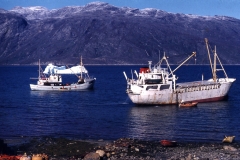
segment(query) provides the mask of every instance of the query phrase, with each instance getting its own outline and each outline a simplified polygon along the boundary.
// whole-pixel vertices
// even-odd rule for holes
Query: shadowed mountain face
[[[208,17],[189,15],[168,13],[160,10],[152,9],[147,9],[141,10],[130,8],[117,8],[106,3],[94,2],[81,7],[66,7],[56,10],[48,10],[43,7],[30,7],[26,8],[20,7],[16,7],[12,10],[8,11],[0,9],[0,64],[36,64],[40,58],[42,63],[46,63],[53,62],[59,64],[74,64],[79,63],[80,55],[82,55],[85,64],[145,64],[150,60],[156,63],[161,55],[165,52],[169,58],[169,62],[177,64],[181,62],[195,50],[197,53],[197,64],[208,63],[207,58],[208,58],[204,38],[208,38],[213,51],[215,44],[217,47],[217,51],[222,63],[233,64],[239,63],[238,53],[240,52],[240,20],[233,18],[220,16]],[[188,63],[195,63],[194,58]]]

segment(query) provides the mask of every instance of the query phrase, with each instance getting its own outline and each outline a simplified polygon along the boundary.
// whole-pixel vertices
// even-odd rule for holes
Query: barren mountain
[[[223,63],[232,64],[239,63],[240,41],[240,20],[234,18],[223,16],[203,16],[169,13],[161,10],[153,9],[139,9],[123,7],[119,8],[106,3],[99,2],[95,2],[82,6],[70,6],[59,9],[49,10],[41,6],[29,7],[16,7],[8,11],[0,9],[0,64],[36,64],[40,58],[42,63],[54,62],[60,64],[74,64],[78,63],[81,54],[85,64],[144,64],[150,60],[156,63],[161,55],[165,52],[169,58],[169,62],[178,64],[195,50],[197,53],[197,64],[207,63],[207,51],[205,45],[204,38],[208,38],[213,50],[215,45],[217,46],[217,52]],[[190,63],[194,63],[193,59]]]

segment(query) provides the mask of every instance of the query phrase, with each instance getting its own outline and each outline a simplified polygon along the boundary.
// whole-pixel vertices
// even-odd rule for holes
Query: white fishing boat
[[[127,88],[126,92],[133,103],[141,105],[148,104],[178,104],[182,102],[204,102],[219,101],[225,99],[227,96],[232,83],[237,79],[233,78],[228,78],[228,77],[218,56],[216,52],[216,46],[213,53],[214,63],[212,64],[211,56],[209,50],[209,45],[207,39],[205,39],[210,64],[212,71],[212,78],[208,80],[203,80],[190,82],[180,83],[176,83],[177,79],[174,73],[177,69],[185,63],[192,57],[196,55],[196,52],[193,52],[191,56],[189,57],[175,69],[171,70],[170,66],[167,59],[165,55],[163,57],[156,65],[152,67],[151,61],[149,61],[149,67],[144,68],[140,68],[140,72],[138,74],[135,69],[136,78],[128,78],[125,72],[123,72],[127,81]],[[216,71],[223,71],[226,78],[220,78],[216,76]],[[216,63],[217,59],[222,69],[216,69]],[[164,60],[167,66],[166,68],[162,68],[161,65]]]
[[[48,91],[53,90],[66,91],[75,90],[73,91],[92,89],[96,80],[96,78],[91,78],[88,74],[88,72],[84,66],[82,62],[82,57],[80,65],[74,66],[70,68],[65,66],[63,66],[59,67],[52,64],[50,64],[46,67],[44,71],[42,69],[40,65],[40,59],[39,62],[39,77],[34,79],[38,79],[37,84],[30,84],[30,86],[31,90],[35,91],[36,90],[43,90]],[[62,80],[62,75],[64,74],[69,74],[67,75],[73,74],[77,77],[78,81],[75,83],[67,84],[69,83],[63,83]]]

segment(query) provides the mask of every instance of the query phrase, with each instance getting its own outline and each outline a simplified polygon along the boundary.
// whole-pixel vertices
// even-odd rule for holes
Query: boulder
[[[98,153],[100,157],[103,157],[105,154],[106,153],[102,150],[97,150],[96,153]]]
[[[100,160],[100,157],[98,153],[91,152],[87,154],[84,158],[84,160]]]

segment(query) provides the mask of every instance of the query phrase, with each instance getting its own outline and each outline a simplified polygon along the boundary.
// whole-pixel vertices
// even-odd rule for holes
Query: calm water
[[[152,140],[169,139],[180,141],[221,141],[224,135],[236,135],[236,141],[240,141],[240,129],[239,125],[240,119],[240,86],[239,81],[240,77],[239,66],[225,66],[228,76],[233,78],[237,78],[230,91],[228,101],[224,101],[211,103],[202,103],[194,108],[179,108],[175,105],[155,106],[137,106],[131,103],[125,92],[126,88],[126,82],[123,73],[124,70],[130,78],[131,76],[131,70],[137,69],[138,70],[139,66],[86,66],[90,74],[97,78],[94,90],[88,91],[70,92],[64,91],[60,92],[30,91],[29,84],[37,81],[29,79],[38,76],[37,66],[0,66],[0,75],[1,79],[0,92],[0,138],[5,139],[14,139],[23,137],[62,136],[60,137],[83,139],[103,139],[112,140],[123,137],[127,137]],[[209,66],[184,66],[178,70],[177,75],[179,78],[178,82],[196,80],[200,80],[203,72],[205,79],[209,78],[209,74],[204,73],[209,70]],[[65,82],[73,82],[75,77],[65,77]]]

